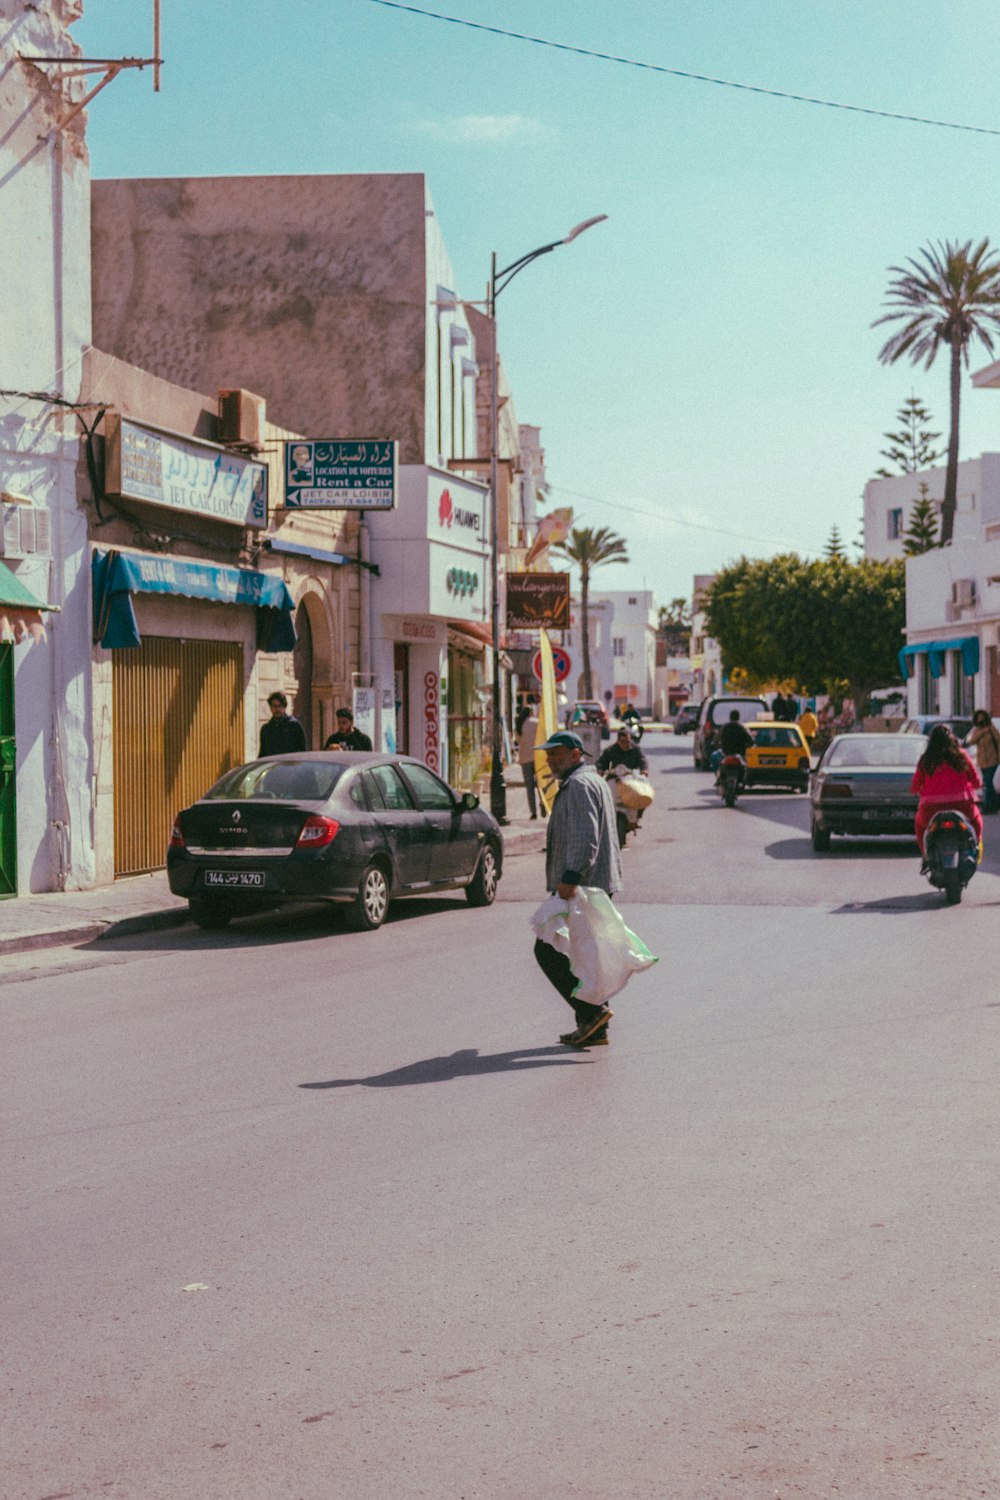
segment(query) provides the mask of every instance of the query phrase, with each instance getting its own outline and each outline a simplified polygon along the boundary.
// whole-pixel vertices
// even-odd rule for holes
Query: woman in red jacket
[[[918,762],[911,784],[911,791],[920,795],[920,801],[915,821],[915,833],[922,855],[924,851],[924,835],[928,824],[934,813],[944,808],[957,810],[975,827],[981,847],[983,824],[976,793],[983,785],[980,773],[962,749],[948,726],[940,723],[931,732],[925,752]]]

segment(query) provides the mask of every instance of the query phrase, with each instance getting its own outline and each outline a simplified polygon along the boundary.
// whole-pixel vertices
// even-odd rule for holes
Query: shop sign
[[[398,444],[390,440],[287,440],[285,444],[285,505],[289,508],[332,509],[394,509],[397,500]]]
[[[429,614],[448,618],[456,618],[483,622],[487,615],[487,570],[484,559],[472,553],[463,553],[452,547],[430,545],[430,587]]]
[[[463,483],[456,478],[442,480],[431,474],[428,479],[427,501],[428,513],[428,536],[431,540],[449,543],[454,546],[481,550],[488,542],[488,524],[487,497],[482,489]]]
[[[248,527],[263,528],[267,523],[267,465],[218,447],[146,427],[112,412],[106,416],[106,489],[109,494],[150,503]]]
[[[442,754],[441,750],[439,677],[437,672],[428,670],[424,675],[422,720],[423,726],[423,760],[431,769],[440,773],[442,769]]]
[[[565,630],[570,626],[570,579],[568,573],[507,573],[506,578],[506,621],[508,629],[534,629],[541,628]]]

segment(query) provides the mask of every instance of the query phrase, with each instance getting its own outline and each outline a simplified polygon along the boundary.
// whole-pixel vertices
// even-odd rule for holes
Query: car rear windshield
[[[711,711],[712,723],[717,726],[729,720],[730,715],[733,711],[737,711],[741,722],[751,722],[762,715],[766,711],[766,707],[761,700],[721,700],[714,704]]]
[[[826,762],[828,766],[840,767],[851,766],[881,768],[902,768],[909,769],[915,767],[926,746],[926,738],[921,735],[871,735],[873,736],[842,739],[832,745]]]
[[[751,729],[755,745],[759,747],[792,747],[799,748],[801,743],[797,732],[793,729],[786,727],[779,727],[765,726],[760,728]]]
[[[346,768],[340,765],[284,759],[242,766],[224,775],[204,796],[209,799],[248,800],[276,800],[294,802],[326,801]]]

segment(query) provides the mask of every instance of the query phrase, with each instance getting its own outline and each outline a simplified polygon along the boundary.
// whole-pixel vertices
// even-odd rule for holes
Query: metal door
[[[223,773],[244,760],[243,649],[241,643],[146,637],[141,648],[115,651],[113,661],[115,874],[126,875],[163,867],[172,821],[178,811],[198,799]]]
[[[15,772],[16,754],[14,708],[14,678],[13,645],[0,643],[0,899],[16,895],[17,888],[16,809],[16,787]]]

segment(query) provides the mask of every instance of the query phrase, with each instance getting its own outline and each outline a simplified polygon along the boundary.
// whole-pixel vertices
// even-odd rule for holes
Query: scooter
[[[943,890],[948,904],[960,904],[963,892],[976,870],[980,856],[979,838],[973,825],[958,810],[944,809],[932,815],[924,837],[924,870],[931,885]]]
[[[724,755],[719,765],[716,784],[726,806],[730,808],[735,805],[737,797],[745,788],[746,763],[739,754]]]

